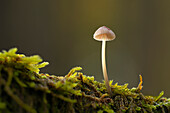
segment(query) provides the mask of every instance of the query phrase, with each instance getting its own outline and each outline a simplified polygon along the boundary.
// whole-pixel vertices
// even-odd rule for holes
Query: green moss
[[[6,103],[2,102],[0,102],[0,109],[5,109],[6,107]]]
[[[141,111],[141,107],[136,107],[136,111]]]
[[[101,113],[106,112],[111,113],[115,113],[130,112],[128,113],[137,112],[150,112],[148,113],[156,112],[169,112],[170,108],[170,99],[163,97],[164,92],[161,92],[157,97],[151,96],[146,96],[141,93],[142,85],[142,78],[140,75],[140,82],[138,86],[131,89],[128,88],[128,84],[121,85],[113,84],[113,80],[109,82],[113,95],[112,97],[108,96],[104,81],[103,83],[96,81],[93,76],[87,76],[80,72],[83,68],[79,67],[72,68],[68,74],[64,76],[58,76],[41,73],[39,73],[41,67],[45,67],[49,62],[42,62],[43,60],[37,55],[32,56],[28,57],[22,54],[16,54],[18,48],[14,48],[7,51],[0,52],[0,112],[16,112],[20,111],[22,113],[28,112],[31,113],[43,112],[50,113],[62,112],[64,113],[69,111],[73,113],[75,112],[80,113],[82,112],[87,113]]]
[[[7,53],[7,51],[3,50],[3,52],[0,52],[0,62],[4,64],[9,64],[15,66],[13,67],[21,68],[25,67],[25,68],[29,69],[29,70],[34,72],[39,73],[40,69],[39,71],[39,68],[42,68],[49,64],[48,62],[42,62],[42,60],[40,56],[36,55],[28,57],[24,56],[26,55],[20,54],[16,54],[17,50],[17,48],[12,48],[14,49],[10,49]],[[41,62],[43,63],[40,63]]]

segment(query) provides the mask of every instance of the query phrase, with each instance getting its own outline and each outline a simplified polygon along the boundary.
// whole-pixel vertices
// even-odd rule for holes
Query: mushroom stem
[[[106,65],[105,51],[106,46],[106,42],[104,39],[102,42],[102,63],[103,73],[105,81],[105,84],[108,92],[111,97],[112,94],[111,89],[109,83],[107,72]]]

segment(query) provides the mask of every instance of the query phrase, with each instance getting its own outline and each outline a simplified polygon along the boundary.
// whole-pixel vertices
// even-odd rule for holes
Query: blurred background
[[[76,66],[80,66],[83,68],[82,72],[89,76],[95,76],[95,80],[102,81],[103,77],[101,67],[101,42],[95,41],[92,36],[96,29],[101,26],[105,25],[114,31],[117,37],[113,42],[107,42],[107,63],[109,79],[114,81],[114,83],[118,82],[121,84],[129,83],[129,88],[136,87],[139,82],[139,74],[142,74],[144,82],[142,92],[147,95],[153,95],[157,96],[162,90],[166,92],[164,96],[170,97],[170,28],[170,1],[166,0],[127,0],[107,0],[103,1],[91,0],[49,0],[51,1],[43,0],[31,0],[27,1],[19,0],[12,1],[8,0],[0,0],[0,51],[9,49],[15,47],[19,49],[18,53],[23,53],[29,56],[37,54],[41,56],[45,61],[49,61],[50,65],[40,71],[43,72],[58,75],[66,75],[70,69]]]

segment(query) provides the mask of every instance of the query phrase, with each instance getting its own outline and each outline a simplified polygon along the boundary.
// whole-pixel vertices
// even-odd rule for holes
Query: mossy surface
[[[164,92],[161,92],[157,97],[151,96],[146,96],[141,93],[142,87],[142,78],[140,75],[140,82],[137,88],[127,89],[128,84],[123,85],[113,84],[110,80],[110,84],[113,95],[110,97],[108,94],[104,83],[99,82],[95,80],[93,76],[87,76],[80,72],[82,68],[80,67],[76,67],[70,70],[68,74],[64,76],[58,76],[41,73],[39,73],[39,68],[45,67],[49,62],[42,62],[42,59],[37,55],[28,57],[22,54],[16,54],[17,49],[13,48],[8,51],[4,51],[0,53],[0,113],[63,113],[124,113],[166,113],[170,112],[170,98],[162,97]]]

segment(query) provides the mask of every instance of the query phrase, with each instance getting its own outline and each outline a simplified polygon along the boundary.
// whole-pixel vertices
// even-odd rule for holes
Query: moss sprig
[[[49,64],[48,62],[41,62],[43,61],[41,57],[39,55],[29,56],[30,57],[23,55],[25,54],[16,54],[16,53],[18,49],[17,48],[13,48],[8,51],[4,50],[1,52],[0,53],[0,64],[9,64],[19,68],[23,68],[18,66],[23,66],[31,71],[38,73],[39,73],[40,69],[41,68],[42,68]]]

